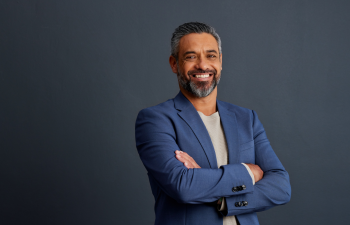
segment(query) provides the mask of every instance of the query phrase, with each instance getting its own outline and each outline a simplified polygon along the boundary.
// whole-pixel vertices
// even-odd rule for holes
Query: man
[[[287,203],[290,199],[291,191],[288,174],[275,154],[270,145],[262,125],[254,111],[217,100],[217,85],[221,79],[222,61],[221,43],[220,38],[213,28],[203,23],[194,22],[181,25],[174,31],[171,43],[171,55],[169,60],[172,71],[177,75],[180,91],[176,97],[156,106],[141,110],[136,120],[136,144],[141,159],[148,172],[149,179],[155,200],[156,225],[198,225],[250,225],[259,224],[256,212],[266,210],[274,206]]]

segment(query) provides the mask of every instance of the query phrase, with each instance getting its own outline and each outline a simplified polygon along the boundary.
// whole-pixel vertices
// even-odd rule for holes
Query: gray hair
[[[181,25],[177,28],[175,30],[172,36],[171,41],[171,54],[177,61],[178,59],[179,45],[180,39],[184,36],[188,34],[195,33],[207,33],[212,35],[216,40],[218,45],[219,53],[221,56],[221,40],[219,36],[216,32],[214,28],[206,24],[198,22],[190,22]]]

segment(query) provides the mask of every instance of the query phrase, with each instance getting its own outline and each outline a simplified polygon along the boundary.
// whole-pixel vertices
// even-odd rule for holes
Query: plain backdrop
[[[350,75],[350,29],[350,2],[346,0],[274,0],[260,1],[222,0],[218,1],[200,0],[175,1],[107,0],[0,0],[0,224],[27,224],[102,225],[117,224],[128,225],[141,224],[150,225],[154,223],[153,199],[145,170],[135,148],[134,127],[137,114],[143,108],[155,105],[175,96],[179,91],[176,78],[168,64],[171,34],[178,25],[192,21],[204,22],[214,26],[222,39],[223,57],[223,70],[218,99],[255,110],[263,123],[272,146],[290,175],[292,190],[291,203],[258,214],[261,225],[346,224],[350,221],[349,205],[349,175]]]

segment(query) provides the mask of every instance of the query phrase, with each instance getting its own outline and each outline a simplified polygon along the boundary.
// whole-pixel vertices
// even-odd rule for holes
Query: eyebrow
[[[197,52],[193,51],[188,51],[183,54],[184,56],[188,54],[195,54]]]
[[[210,53],[209,52],[217,53],[217,51],[215,50],[207,50],[206,52]]]
[[[188,51],[183,54],[184,56],[188,54],[194,54],[197,52],[193,51]],[[213,52],[213,53],[217,53],[217,51],[215,50],[207,50],[206,52],[208,53]]]

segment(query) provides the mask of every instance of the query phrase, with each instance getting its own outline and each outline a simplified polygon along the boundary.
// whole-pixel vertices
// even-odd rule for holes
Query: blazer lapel
[[[229,164],[238,163],[239,163],[239,145],[238,130],[236,116],[234,112],[227,109],[221,101],[217,101],[217,106],[224,131],[228,149]]]
[[[215,151],[208,132],[203,122],[198,113],[194,107],[191,102],[189,102],[187,98],[180,92],[174,99],[175,107],[179,110],[178,114],[188,125],[192,130],[201,145],[206,156],[209,162],[210,168],[218,168],[217,163]]]

